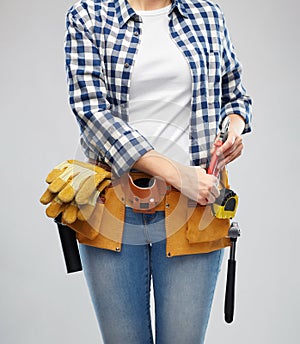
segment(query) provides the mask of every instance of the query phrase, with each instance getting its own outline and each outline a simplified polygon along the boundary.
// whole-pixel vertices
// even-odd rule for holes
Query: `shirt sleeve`
[[[237,114],[243,117],[245,123],[245,127],[243,134],[251,131],[252,107],[252,100],[246,93],[246,91],[242,84],[242,68],[240,63],[236,56],[234,48],[230,38],[223,15],[223,23],[224,27],[222,65],[222,88],[221,123],[228,114]]]
[[[66,23],[67,29],[65,43],[66,66],[69,90],[69,99],[71,107],[79,124],[82,136],[86,144],[93,153],[99,159],[110,165],[113,171],[119,176],[128,171],[137,160],[148,151],[154,149],[147,140],[136,130],[130,126],[113,112],[107,98],[107,89],[100,54],[93,35],[88,28],[92,26],[90,22],[86,24],[83,19],[89,16],[77,16],[70,10],[68,14]]]

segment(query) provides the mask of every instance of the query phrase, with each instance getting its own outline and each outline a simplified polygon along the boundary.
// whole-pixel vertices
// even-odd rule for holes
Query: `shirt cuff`
[[[113,172],[119,177],[130,170],[137,160],[150,150],[154,149],[146,139],[137,131],[128,131],[128,132],[120,136],[106,153],[104,159],[107,164],[111,166]]]
[[[251,114],[251,103],[245,102],[241,102],[237,101],[235,102],[229,103],[225,105],[221,112],[221,115],[220,128],[223,122],[223,121],[227,116],[231,114],[235,114],[239,115],[244,119],[245,123],[245,127],[242,133],[243,135],[252,131],[251,120],[252,115]]]

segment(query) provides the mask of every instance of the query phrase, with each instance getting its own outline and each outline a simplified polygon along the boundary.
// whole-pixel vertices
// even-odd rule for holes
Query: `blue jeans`
[[[122,249],[120,253],[84,245],[80,245],[80,251],[85,275],[103,339],[105,344],[147,344],[153,343],[153,336],[151,328],[150,307],[150,282],[152,276],[155,302],[155,344],[203,344],[211,308],[214,291],[223,255],[223,249],[205,254],[190,255],[167,258],[165,240],[164,212],[157,212],[153,214],[136,214],[130,208],[126,208],[124,233]]]

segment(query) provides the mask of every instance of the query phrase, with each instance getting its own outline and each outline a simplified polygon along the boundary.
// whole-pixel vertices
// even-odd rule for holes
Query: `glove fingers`
[[[64,210],[65,206],[56,196],[55,198],[46,209],[46,213],[48,217],[55,218]]]
[[[59,193],[58,196],[61,201],[65,203],[69,203],[70,202],[74,199],[75,195],[75,191],[71,184],[67,184]]]
[[[110,183],[111,173],[95,165],[84,163],[74,160],[69,160],[63,162],[55,167],[47,176],[46,181],[49,185],[47,189],[40,198],[41,203],[48,206],[46,210],[47,217],[55,218],[62,213],[63,221],[68,224],[72,224],[78,219],[85,221],[89,220],[91,217],[95,218],[93,221],[99,220],[99,216],[95,214],[95,209],[99,208],[97,200],[100,194]],[[102,203],[100,209],[104,207]],[[78,206],[82,206],[79,211]]]
[[[57,194],[55,194],[51,192],[47,189],[46,190],[43,194],[40,199],[40,202],[45,205],[46,205],[51,202],[52,202],[56,195]]]
[[[58,196],[61,201],[66,203],[71,202],[74,198],[77,192],[88,178],[90,177],[92,172],[88,170],[86,170],[76,176],[59,192]]]
[[[51,183],[61,175],[64,171],[65,170],[55,170],[55,169],[51,171],[48,175],[46,179],[46,181],[49,185]]]
[[[65,223],[70,224],[75,222],[77,218],[78,209],[74,203],[72,203],[67,205],[62,214],[62,218]]]
[[[111,180],[107,179],[105,179],[98,187],[97,189],[100,193],[107,187],[111,184]]]
[[[48,175],[46,179],[46,181],[49,185],[51,183],[57,178],[68,168],[69,164],[68,162],[64,161],[64,162],[56,166]]]
[[[76,202],[80,205],[82,205],[87,204],[89,199],[91,195],[96,189],[97,185],[95,185],[99,179],[97,175],[93,175],[95,176],[91,176],[88,178],[86,180],[82,185],[76,196]]]
[[[71,183],[74,178],[78,175],[78,172],[77,172],[73,174],[72,175],[73,171],[65,171],[68,172],[66,180],[60,177],[59,177],[52,182],[49,186],[48,188],[51,192],[56,193],[60,192],[63,189],[70,183]]]
[[[79,205],[83,205],[88,203],[88,200],[92,193],[96,190],[98,186],[105,178],[108,172],[104,170],[103,169],[104,173],[98,173],[95,175],[89,177],[84,183],[78,192],[76,196],[76,201]]]
[[[78,213],[78,219],[82,221],[87,221],[90,217],[95,209],[96,204],[100,194],[101,193],[97,190],[95,190],[88,201],[88,204],[87,204],[80,206],[80,209]]]
[[[63,171],[63,173],[50,184],[48,188],[51,192],[56,193],[60,192],[63,188],[75,178],[81,171],[81,167],[80,167],[76,165],[71,165],[69,164],[67,168]]]

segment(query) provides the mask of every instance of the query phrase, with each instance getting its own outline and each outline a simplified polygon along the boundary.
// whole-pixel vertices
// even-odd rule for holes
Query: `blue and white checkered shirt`
[[[135,58],[140,39],[142,18],[134,12],[127,0],[87,0],[76,3],[67,13],[67,30],[65,48],[71,107],[80,125],[82,146],[87,157],[109,164],[118,176],[128,171],[139,158],[152,148],[146,138],[128,124],[128,106],[130,81]],[[244,132],[250,132],[251,111],[251,100],[246,94],[241,82],[241,66],[236,57],[221,10],[218,6],[210,2],[201,0],[173,0],[169,15],[169,33],[189,63],[192,77],[192,93],[190,123],[190,157],[191,165],[207,167],[210,148],[214,141],[218,128],[228,114],[240,114],[246,123]]]

